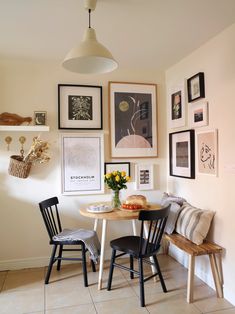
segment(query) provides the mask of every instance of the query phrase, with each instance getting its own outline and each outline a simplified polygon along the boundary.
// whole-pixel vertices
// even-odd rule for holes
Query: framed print
[[[151,164],[136,164],[135,167],[136,186],[136,190],[151,190],[154,188],[153,175],[153,165]]]
[[[197,101],[199,102],[189,104],[189,123],[190,127],[200,127],[208,125],[208,103],[205,101]]]
[[[76,85],[70,85],[58,84],[58,129],[78,129],[82,130],[93,129],[102,129],[102,86]]]
[[[68,195],[77,194],[95,194],[104,193],[104,182],[103,178],[104,168],[104,145],[103,134],[83,133],[72,134],[68,133],[61,135],[62,149],[62,194]]]
[[[172,89],[171,88],[170,97],[170,101],[169,99],[170,107],[169,113],[170,119],[170,124],[169,122],[170,128],[174,128],[181,127],[185,126],[185,105],[184,88],[183,86],[179,86],[179,87]]]
[[[34,121],[35,125],[46,125],[46,116],[47,112],[45,111],[34,111]]]
[[[198,173],[205,174],[213,175],[217,175],[218,154],[217,153],[217,131],[215,128],[214,130],[210,130],[196,133],[197,143],[197,167]]]
[[[169,134],[169,150],[170,172],[170,176],[174,176],[193,179],[195,178],[195,149],[194,130],[187,130],[185,131],[177,132]]]
[[[202,72],[200,72],[198,73],[187,80],[188,99],[188,102],[191,102],[195,100],[200,98],[204,98],[205,96],[204,76],[204,73]]]
[[[129,175],[130,177],[130,162],[105,162],[105,174],[108,173],[115,171],[125,171],[128,177]]]
[[[127,83],[117,82],[109,82],[110,121],[111,151],[111,155],[113,158],[140,157],[157,157],[157,114],[156,91],[156,84]]]

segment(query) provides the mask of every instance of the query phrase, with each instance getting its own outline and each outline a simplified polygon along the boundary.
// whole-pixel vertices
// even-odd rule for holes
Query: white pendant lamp
[[[66,56],[62,64],[64,68],[72,72],[80,73],[85,74],[96,74],[110,72],[116,69],[118,65],[109,50],[97,41],[96,36],[95,30],[90,26],[90,12],[95,9],[97,0],[85,0],[85,9],[87,9],[89,14],[89,27],[85,31],[84,36],[82,42],[78,46],[73,48]]]

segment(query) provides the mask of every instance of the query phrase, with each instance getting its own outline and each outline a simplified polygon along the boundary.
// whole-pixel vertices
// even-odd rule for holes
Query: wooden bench
[[[165,239],[170,243],[174,245],[184,252],[188,254],[188,271],[187,294],[187,302],[189,303],[193,302],[193,284],[194,280],[195,260],[196,256],[208,255],[209,256],[211,268],[216,290],[217,296],[219,298],[223,298],[223,281],[222,266],[221,257],[223,248],[220,246],[214,243],[206,241],[201,244],[202,245],[197,245],[192,242],[181,235],[177,233],[170,234],[172,235],[165,234]],[[217,254],[218,259],[219,260],[215,259]]]

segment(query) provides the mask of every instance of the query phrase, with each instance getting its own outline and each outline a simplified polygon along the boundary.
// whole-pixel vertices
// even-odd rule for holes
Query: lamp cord
[[[89,28],[91,28],[91,9],[88,9],[89,17]]]

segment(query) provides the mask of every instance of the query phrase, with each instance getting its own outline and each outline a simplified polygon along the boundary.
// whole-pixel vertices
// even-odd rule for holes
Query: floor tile
[[[194,301],[194,305],[200,310],[204,313],[222,310],[227,309],[232,307],[232,304],[227,301],[226,299],[218,298],[217,298],[215,294],[211,295],[208,295],[202,296],[198,301],[197,296],[195,296]]]
[[[231,309],[222,310],[210,312],[210,314],[235,314],[235,308],[231,308]]]
[[[16,290],[23,290],[36,289],[43,288],[44,273],[44,269],[43,268],[35,270],[9,271],[6,277],[3,287],[2,291],[6,291],[10,292]]]
[[[85,304],[87,305],[82,305],[70,307],[65,307],[57,309],[51,310],[46,311],[45,314],[96,314],[95,306],[92,304]]]
[[[45,301],[46,309],[51,309],[69,306],[93,303],[90,294],[89,289],[83,285],[83,280],[82,275],[79,276],[75,276],[53,282],[45,286]]]
[[[188,304],[185,299],[184,295],[180,294],[164,293],[166,294],[162,294],[154,295],[152,294],[146,295],[146,307],[150,314],[164,314],[168,313],[181,314],[199,314],[202,312],[196,308],[193,304]]]
[[[29,313],[39,311],[43,311],[44,309],[44,294],[42,289],[38,290],[37,289],[34,289],[30,290],[20,290],[11,292],[7,292],[3,291],[0,295],[0,314],[18,314]]]
[[[99,303],[95,303],[95,306],[98,314],[121,314],[126,313],[130,314],[147,313],[149,312],[144,308],[140,307],[139,300],[139,298],[135,297],[129,297],[131,298],[119,299],[111,300]]]

